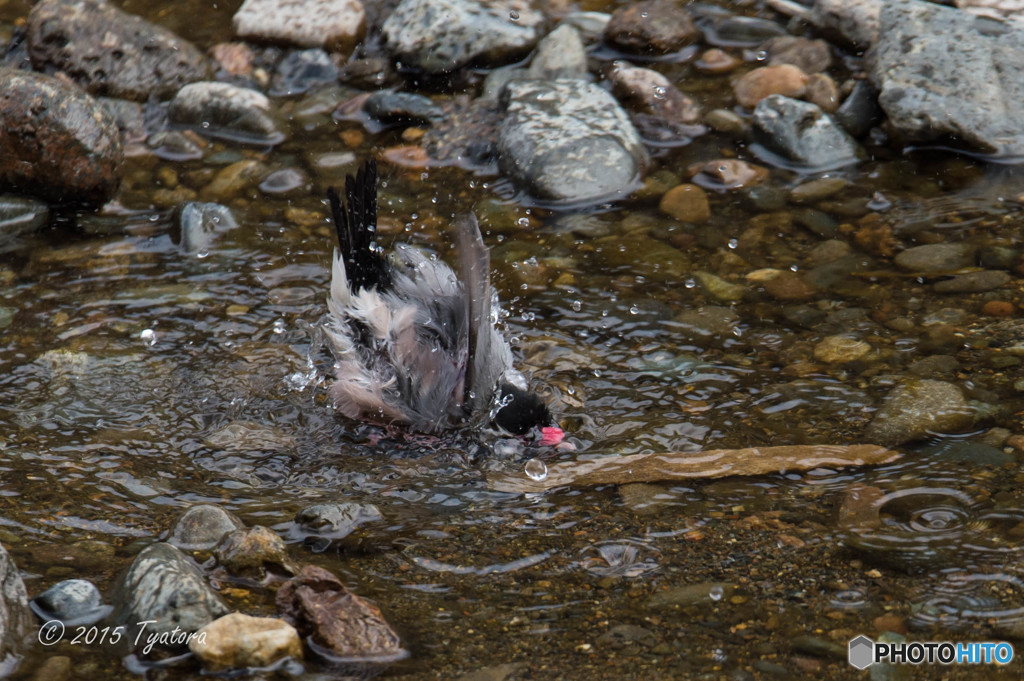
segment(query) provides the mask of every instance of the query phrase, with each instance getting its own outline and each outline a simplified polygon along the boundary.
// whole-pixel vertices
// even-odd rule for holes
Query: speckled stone
[[[365,10],[360,0],[246,0],[233,17],[233,25],[238,36],[258,40],[283,42],[305,47],[322,47],[328,50],[350,52],[365,31]]]
[[[876,413],[864,435],[864,441],[887,446],[894,446],[923,437],[934,432],[957,432],[967,429],[974,423],[976,410],[969,405],[959,387],[951,383],[941,381],[912,379],[904,382],[889,395]]]
[[[664,54],[674,52],[696,41],[700,35],[689,14],[681,5],[664,0],[646,0],[641,2],[624,6],[615,11],[606,28],[604,36],[607,43],[625,52],[639,54]]]
[[[27,592],[17,567],[3,546],[0,544],[0,664],[10,655],[21,651],[21,638],[28,633],[33,623],[33,618],[28,606]]]
[[[855,361],[867,355],[872,349],[870,344],[858,339],[842,335],[832,335],[824,338],[815,345],[813,355],[816,360],[830,364],[841,364]]]
[[[540,41],[529,67],[527,75],[531,78],[540,79],[571,78],[587,78],[587,57],[583,42],[577,30],[568,24],[562,24]]]
[[[1010,282],[1012,278],[1007,272],[994,270],[984,270],[957,275],[949,279],[937,282],[932,286],[937,293],[945,293],[982,292],[992,290],[1004,286]]]
[[[484,5],[473,0],[402,0],[385,22],[382,31],[388,50],[405,65],[431,73],[449,72],[473,60],[498,63],[530,50],[539,39],[538,28],[544,17],[519,0],[504,0]]]
[[[507,113],[499,131],[498,158],[501,170],[537,198],[561,201],[590,201],[627,191],[636,184],[648,162],[647,152],[629,118],[608,92],[594,84],[565,79],[552,81],[512,81],[506,85],[501,99]]]
[[[285,657],[302,658],[302,643],[296,628],[277,618],[255,617],[236,612],[214,620],[199,630],[199,635],[189,642],[189,648],[202,663],[204,668],[211,671],[257,667],[266,667]]]
[[[910,248],[903,251],[894,258],[895,264],[906,271],[915,272],[937,272],[950,271],[974,265],[975,247],[965,243],[940,243],[938,244],[927,244]]]
[[[858,146],[829,115],[813,104],[776,94],[768,96],[758,103],[754,111],[753,120],[758,140],[773,150],[802,165],[814,168],[824,169],[848,165],[857,162]]]
[[[700,121],[701,114],[700,107],[694,100],[681,92],[663,75],[653,70],[634,66],[624,61],[615,61],[608,73],[608,78],[613,87],[613,93],[623,105],[633,110],[685,124],[694,124]]]
[[[53,77],[26,71],[0,70],[0,159],[0,182],[28,194],[51,200],[103,202],[113,195],[120,183],[123,158],[122,140],[116,122],[96,100],[75,87]]]
[[[30,12],[26,27],[29,56],[35,69],[41,71],[62,71],[90,93],[142,101],[152,96],[167,97],[185,84],[204,79],[209,73],[209,61],[195,46],[170,31],[99,0],[41,0]]]
[[[204,134],[268,145],[277,144],[285,140],[285,134],[274,116],[270,100],[258,91],[225,83],[207,81],[194,83],[186,86],[175,95],[168,108],[168,118],[175,124],[191,127]]]

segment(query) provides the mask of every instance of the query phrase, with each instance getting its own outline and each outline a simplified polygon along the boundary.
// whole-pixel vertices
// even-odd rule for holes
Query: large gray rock
[[[17,654],[23,637],[28,633],[32,617],[28,607],[28,601],[26,589],[16,566],[2,545],[0,545],[0,676],[15,660],[12,655]]]
[[[174,632],[195,632],[213,620],[230,612],[217,593],[208,585],[202,573],[181,551],[167,543],[158,543],[148,547],[138,554],[115,590],[113,599],[116,607],[113,619],[117,624],[126,626],[132,634],[129,638],[134,640],[141,622],[149,622],[139,644],[145,643],[149,634],[170,634]],[[169,648],[180,651],[185,649],[185,641],[175,637]]]
[[[35,70],[62,71],[91,93],[141,101],[153,96],[164,97],[174,93],[183,85],[205,78],[209,69],[208,60],[195,46],[171,32],[99,0],[43,0],[34,6],[28,18],[27,29],[28,52]]]
[[[105,201],[111,197],[119,185],[123,158],[122,140],[116,122],[95,99],[75,87],[53,77],[26,71],[0,70],[0,183],[28,194],[55,201]]]
[[[894,127],[910,141],[943,141],[950,138],[986,153],[1018,155],[1024,152],[1024,27],[1016,22],[1007,23],[998,35],[984,35],[973,16],[962,11],[916,0],[906,0],[896,3],[885,3],[880,14],[880,23],[871,76],[880,91],[879,102]]]
[[[867,428],[864,439],[868,442],[889,446],[894,446],[924,437],[930,433],[953,433],[965,430],[972,426],[982,411],[969,403],[958,386],[944,381],[911,379],[898,386],[886,399]]]
[[[833,168],[857,162],[858,145],[831,117],[814,104],[778,95],[772,95],[760,100],[753,113],[753,122],[759,141],[772,150],[801,165],[817,169]]]
[[[260,92],[226,83],[203,81],[184,86],[172,99],[168,108],[169,121],[176,124],[191,127],[202,133],[235,141],[265,145],[276,145],[285,139],[285,134],[275,116],[270,100]]]
[[[568,24],[562,24],[539,42],[528,71],[529,78],[542,79],[569,78],[587,78],[587,58],[582,39],[578,31]]]
[[[577,80],[525,81],[508,82],[501,97],[507,114],[501,126],[498,145],[499,165],[504,174],[538,198],[563,202],[583,202],[596,201],[631,190],[641,176],[648,161],[647,152],[627,115],[609,93],[596,85]]]
[[[405,65],[431,73],[449,72],[472,61],[500,62],[529,51],[539,39],[538,28],[544,18],[521,1],[500,1],[484,5],[473,0],[403,0],[384,23],[382,30],[387,46],[391,53]]]

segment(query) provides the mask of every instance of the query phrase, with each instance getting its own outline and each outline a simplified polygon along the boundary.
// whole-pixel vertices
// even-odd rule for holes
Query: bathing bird
[[[473,213],[458,215],[453,226],[458,255],[458,276],[446,263],[406,244],[397,244],[387,256],[377,241],[377,165],[372,159],[346,178],[344,202],[333,187],[327,192],[338,241],[333,257],[327,316],[322,326],[335,359],[334,380],[328,391],[337,410],[349,418],[401,426],[416,432],[435,433],[466,424],[489,422],[514,435],[528,436],[542,445],[558,444],[564,436],[544,401],[530,389],[523,375],[514,368],[511,347],[497,327],[497,300],[489,279],[489,254]]]

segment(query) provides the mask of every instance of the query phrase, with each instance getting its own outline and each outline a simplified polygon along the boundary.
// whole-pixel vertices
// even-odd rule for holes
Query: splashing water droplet
[[[714,601],[720,601],[724,595],[724,591],[723,587],[717,585],[713,586],[709,589],[709,597]]]
[[[530,223],[529,218],[525,217],[521,217],[516,220],[517,226],[525,228],[529,227]]]
[[[636,305],[632,305],[629,309],[629,313],[632,315],[636,315],[639,314],[640,310],[638,306]]]
[[[728,242],[728,247],[731,249],[736,249],[738,246],[738,240],[734,238],[735,239],[730,239]]]
[[[156,334],[154,330],[150,329],[146,329],[141,332],[139,337],[146,346],[152,347],[156,342]]]
[[[526,462],[524,469],[524,471],[529,478],[535,481],[542,481],[548,476],[548,470],[546,464],[539,459],[533,458]]]
[[[273,332],[276,334],[280,334],[284,332],[286,327],[285,321],[282,319],[278,319],[273,322]]]
[[[195,254],[198,259],[203,259],[209,256],[209,250],[205,248],[201,248]]]
[[[514,21],[516,21],[520,18],[520,14],[516,11],[512,9],[509,13],[509,18]]]
[[[572,310],[576,312],[580,312],[582,308],[582,301],[578,300],[574,300],[571,304],[571,306]]]

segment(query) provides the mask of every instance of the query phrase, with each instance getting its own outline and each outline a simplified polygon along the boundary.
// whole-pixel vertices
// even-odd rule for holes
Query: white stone
[[[363,5],[359,0],[245,0],[233,19],[233,26],[238,37],[291,43],[304,47],[318,47],[338,51],[350,51],[362,36],[365,30],[365,13]]]

